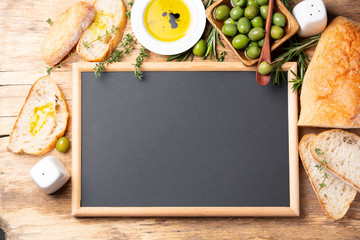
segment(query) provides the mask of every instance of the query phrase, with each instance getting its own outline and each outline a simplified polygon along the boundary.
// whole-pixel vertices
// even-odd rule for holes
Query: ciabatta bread
[[[300,142],[299,147],[299,151],[303,166],[309,178],[311,184],[322,207],[326,213],[331,219],[336,220],[341,219],[345,215],[349,208],[351,204],[355,198],[357,192],[345,183],[337,178],[330,174],[328,178],[325,183],[327,187],[320,187],[320,185],[323,181],[324,171],[319,171],[316,165],[320,164],[312,157],[309,146],[311,142],[315,137],[315,134],[309,134],[304,136]]]
[[[24,104],[16,121],[11,134],[9,142],[8,149],[15,153],[24,153],[34,155],[41,155],[53,149],[56,143],[57,139],[63,136],[66,129],[69,114],[67,105],[64,96],[54,81],[47,76],[45,76],[38,79],[31,88]]]
[[[347,182],[351,186],[356,190],[360,191],[360,137],[355,134],[344,131],[339,129],[335,129],[322,132],[314,138],[310,146],[310,150],[313,157],[321,164],[326,165],[322,162],[325,157],[327,164],[326,166],[328,170],[337,175]],[[316,151],[316,149],[320,149],[324,153],[323,156],[319,155]]]
[[[125,14],[126,10],[124,4],[121,0],[96,0],[94,3],[96,14],[93,22],[88,28],[82,35],[77,46],[77,53],[84,59],[90,61],[100,61],[104,59],[104,57],[108,57],[117,46],[122,38],[125,26],[126,26],[127,18]],[[99,36],[101,39],[97,40]]]
[[[304,126],[310,126],[334,128],[356,128],[360,127],[360,76],[359,72],[360,66],[360,23],[352,21],[343,17],[336,17],[329,25],[323,33],[319,42],[304,78],[300,100],[301,100],[301,109],[299,125]]]
[[[52,24],[46,36],[41,48],[41,52],[43,60],[49,65],[53,66],[60,62],[71,50],[77,43],[83,32],[89,25],[93,20],[95,15],[95,11],[94,7],[90,4],[85,2],[78,2],[66,10],[65,12],[61,13],[57,20]]]

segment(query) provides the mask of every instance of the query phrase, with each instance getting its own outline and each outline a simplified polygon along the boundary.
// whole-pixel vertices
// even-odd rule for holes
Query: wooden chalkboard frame
[[[119,216],[126,217],[159,217],[163,216],[174,217],[207,217],[262,216],[299,216],[299,195],[298,142],[298,129],[297,125],[298,115],[298,96],[297,92],[293,93],[292,88],[292,84],[288,83],[288,110],[289,144],[289,177],[290,207],[81,207],[80,203],[81,199],[81,72],[92,72],[95,64],[86,62],[73,63],[73,91],[72,130],[73,134],[72,145],[72,215],[76,217],[102,217],[100,216],[115,217]],[[242,71],[256,71],[255,67],[245,67],[237,62],[198,62],[186,63],[151,62],[143,64],[142,70],[145,71]],[[130,63],[116,63],[107,67],[107,71],[133,71],[133,65]],[[288,72],[288,81],[295,77],[290,70],[297,73],[297,63],[287,63],[282,66],[283,70]]]

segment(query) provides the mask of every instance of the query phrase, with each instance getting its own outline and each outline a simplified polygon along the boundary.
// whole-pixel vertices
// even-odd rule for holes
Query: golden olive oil
[[[169,42],[178,40],[185,36],[190,24],[190,12],[188,8],[185,3],[181,0],[152,0],[148,5],[145,10],[144,17],[144,21],[146,28],[150,35],[157,39],[161,41]]]
[[[97,10],[93,21],[89,27],[88,28],[90,31],[92,35],[92,39],[97,39],[99,35],[100,36],[105,34],[107,26],[110,26],[114,17],[114,15],[109,12],[106,12],[102,10],[99,10],[98,12]]]
[[[52,101],[42,106],[38,106],[34,108],[34,111],[32,116],[30,120],[30,133],[34,136],[39,132],[44,125],[45,125],[49,118],[51,118],[55,117],[55,114]]]

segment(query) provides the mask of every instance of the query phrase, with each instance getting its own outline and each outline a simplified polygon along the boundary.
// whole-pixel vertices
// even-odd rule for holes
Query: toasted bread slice
[[[47,76],[45,76],[38,79],[31,88],[24,104],[16,121],[11,134],[9,142],[8,149],[15,153],[25,153],[33,155],[41,155],[53,149],[56,143],[57,139],[63,136],[66,129],[69,114],[67,105],[64,96],[54,81]]]
[[[42,45],[41,50],[42,58],[48,65],[53,66],[60,62],[71,50],[77,43],[83,32],[89,25],[93,20],[95,15],[95,11],[94,7],[90,4],[85,2],[78,2],[66,10],[65,12],[61,13],[57,20],[53,23],[48,32]]]
[[[324,165],[323,158],[325,158],[327,163],[326,168],[343,179],[351,186],[358,191],[360,191],[360,137],[355,134],[351,133],[338,129],[331,130],[325,131],[314,138],[311,144],[310,148],[312,156],[320,163]],[[320,149],[324,154],[320,156],[316,151],[316,149]]]
[[[94,3],[96,14],[93,23],[84,32],[81,37],[77,46],[77,53],[84,59],[88,61],[100,61],[109,56],[119,43],[123,35],[127,20],[127,18],[125,14],[126,10],[124,4],[121,0],[96,0]],[[99,36],[101,39],[97,40]]]
[[[355,197],[357,192],[345,183],[339,179],[330,174],[329,175],[328,179],[326,179],[326,187],[320,187],[320,185],[323,181],[324,172],[321,171],[315,166],[319,164],[312,156],[310,152],[310,145],[311,141],[315,138],[316,134],[309,134],[304,136],[300,142],[299,147],[299,151],[302,162],[308,176],[311,184],[318,198],[321,205],[326,213],[331,219],[336,220],[341,219],[345,215],[349,208]]]

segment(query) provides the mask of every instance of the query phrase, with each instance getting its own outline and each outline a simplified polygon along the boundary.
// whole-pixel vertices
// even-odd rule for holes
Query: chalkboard
[[[205,62],[193,69],[187,67],[181,68],[177,65],[152,63],[144,73],[144,80],[134,78],[133,70],[119,65],[116,71],[112,70],[102,73],[100,78],[96,78],[92,71],[77,69],[79,78],[73,82],[79,87],[74,87],[74,99],[78,98],[79,109],[73,115],[79,115],[79,134],[74,126],[74,136],[79,136],[79,149],[74,151],[80,163],[79,169],[75,168],[77,176],[79,200],[76,204],[75,216],[107,216],[113,209],[120,216],[203,216],[234,215],[233,210],[240,215],[259,215],[259,210],[265,208],[271,212],[263,215],[294,215],[298,213],[291,202],[293,187],[290,180],[292,172],[290,161],[292,154],[289,150],[289,139],[297,137],[296,127],[290,127],[293,123],[289,121],[289,99],[295,96],[284,84],[279,87],[267,86],[259,86],[255,80],[255,71],[245,71],[238,69],[216,71]]]

